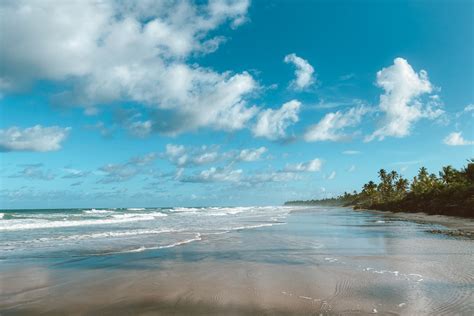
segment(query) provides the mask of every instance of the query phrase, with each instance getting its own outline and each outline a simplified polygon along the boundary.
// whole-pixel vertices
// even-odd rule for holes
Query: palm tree
[[[426,168],[422,166],[419,170],[418,174],[414,179],[411,186],[411,190],[416,194],[422,194],[430,190],[431,185],[430,184],[431,182],[430,177]]]
[[[392,171],[388,173],[383,169],[382,168],[379,172],[379,177],[381,181],[379,185],[378,186],[378,190],[380,193],[383,201],[387,201],[391,200],[394,191],[393,182],[398,176],[398,174],[396,171]]]
[[[459,171],[455,169],[450,165],[443,167],[439,174],[444,184],[449,186],[454,184],[460,181],[460,175]]]
[[[467,181],[471,183],[471,184],[474,183],[474,158],[470,158],[472,159],[468,159],[468,163],[466,167],[464,168],[463,168],[462,172],[467,180]]]
[[[400,176],[396,182],[395,185],[396,194],[398,199],[402,198],[406,195],[409,182],[408,180]]]
[[[390,172],[390,177],[392,181],[396,181],[396,180],[399,176],[397,172],[393,170]]]

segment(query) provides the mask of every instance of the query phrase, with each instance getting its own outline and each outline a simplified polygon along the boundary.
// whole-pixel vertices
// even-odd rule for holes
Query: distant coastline
[[[313,205],[336,206],[350,206],[356,209],[363,209],[384,211],[412,213],[423,212],[430,215],[442,215],[474,218],[474,159],[470,159],[465,167],[458,170],[450,166],[444,166],[437,177],[434,173],[429,174],[425,167],[421,167],[416,177],[410,182],[395,171],[388,172],[382,169],[378,172],[380,183],[370,181],[364,185],[360,192],[346,193],[335,198],[304,200],[288,201],[283,205]]]

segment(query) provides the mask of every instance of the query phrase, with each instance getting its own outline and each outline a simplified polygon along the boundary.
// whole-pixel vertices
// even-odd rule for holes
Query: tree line
[[[459,170],[449,165],[442,168],[438,175],[428,172],[427,168],[421,167],[415,177],[410,181],[396,171],[389,172],[381,168],[378,173],[379,182],[370,181],[364,184],[360,192],[355,191],[351,193],[346,192],[339,197],[319,200],[297,201],[289,201],[284,205],[337,205],[352,206],[358,209],[368,209],[411,212],[424,212],[430,214],[438,214],[468,217],[474,217],[474,159],[469,159],[467,165]]]

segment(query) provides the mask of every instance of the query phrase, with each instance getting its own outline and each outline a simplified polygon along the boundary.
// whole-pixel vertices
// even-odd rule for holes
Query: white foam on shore
[[[241,230],[252,229],[264,227],[269,227],[277,225],[282,225],[287,224],[282,222],[280,223],[269,223],[253,225],[240,226],[228,229],[231,230],[236,231]]]
[[[84,210],[83,212],[86,214],[108,214],[113,213],[115,212],[111,210],[99,209],[92,209],[90,210]]]
[[[392,275],[396,277],[400,277],[410,281],[421,282],[423,281],[423,277],[421,274],[411,273],[400,273],[399,271],[383,270],[377,270],[373,268],[369,267],[363,269],[363,271],[370,272],[376,274],[383,274],[381,275],[387,274]]]
[[[142,214],[132,213],[116,214],[112,215],[113,218],[120,219],[126,219],[143,218],[147,218],[152,219],[156,217],[165,217],[168,215],[160,212],[150,212],[148,213],[140,213]]]
[[[2,225],[0,225],[0,231],[10,231],[23,230],[40,229],[55,228],[74,227],[81,226],[102,225],[106,225],[130,222],[139,221],[147,221],[154,220],[158,217],[166,216],[167,215],[156,211],[155,213],[143,214],[132,214],[135,216],[129,216],[129,214],[125,214],[113,215],[113,218],[109,219],[104,219],[74,220],[70,221],[64,220],[60,221],[38,220],[22,219],[14,220],[10,220]]]
[[[91,239],[110,238],[131,237],[143,235],[152,235],[165,233],[176,232],[178,230],[168,229],[155,230],[151,229],[139,229],[141,230],[119,231],[114,231],[98,233],[86,234],[81,234],[65,236],[50,237],[46,237],[29,240],[17,242],[9,245],[20,244],[41,243],[55,241],[79,241]]]
[[[183,245],[193,242],[202,240],[201,234],[196,232],[195,237],[188,239],[187,239],[170,244],[161,246],[149,247],[141,246],[141,247],[129,250],[107,253],[108,254],[129,253],[133,253],[142,252],[148,250],[156,250],[163,249],[172,248]]]
[[[95,243],[105,246],[110,242],[110,250],[117,253],[140,252],[147,250],[171,248],[200,240],[209,235],[220,235],[242,230],[254,229],[287,224],[280,220],[286,217],[290,212],[290,208],[280,207],[214,207],[196,208],[180,208],[168,209],[152,208],[146,209],[142,208],[98,209],[93,208],[73,210],[59,210],[55,212],[43,212],[39,210],[31,213],[26,212],[17,218],[6,220],[0,220],[0,235],[4,232],[11,232],[12,239],[2,246],[18,246],[18,251],[25,251],[45,248],[45,252],[58,246],[74,249],[78,246],[88,248],[94,253]],[[154,234],[170,233],[180,233],[172,236],[164,235],[155,237]],[[23,232],[27,230],[38,230],[30,233]],[[105,252],[97,255],[106,255],[111,253]],[[176,239],[185,239],[176,242]]]
[[[127,208],[128,211],[144,211],[147,209],[143,208]]]
[[[0,213],[0,219],[3,219],[5,214],[4,213]]]
[[[187,208],[181,207],[178,207],[170,209],[171,212],[182,213],[194,213],[200,210],[199,208],[191,208],[193,207]]]

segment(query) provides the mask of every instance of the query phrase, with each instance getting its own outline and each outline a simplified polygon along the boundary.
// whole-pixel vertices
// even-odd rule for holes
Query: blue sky
[[[0,208],[175,206],[280,204],[286,200],[328,197],[359,188],[363,183],[375,178],[379,168],[394,169],[411,179],[421,165],[436,173],[442,165],[464,166],[466,159],[474,157],[474,33],[472,1],[236,1],[217,0],[160,2],[84,1],[5,1],[0,4],[2,43],[0,50]]]

